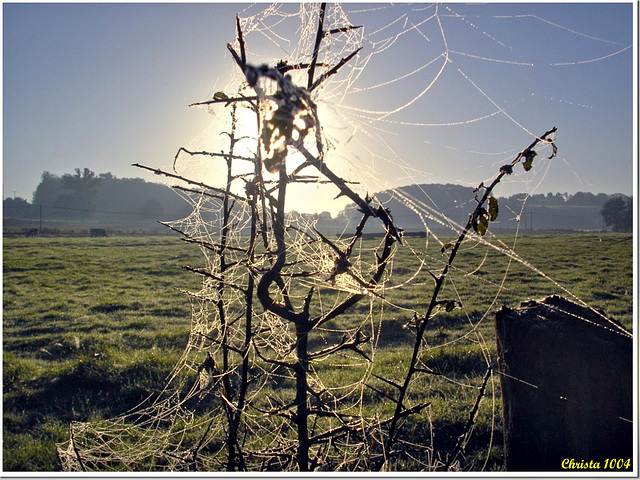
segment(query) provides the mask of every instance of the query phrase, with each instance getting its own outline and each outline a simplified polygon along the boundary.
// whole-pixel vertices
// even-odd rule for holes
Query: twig
[[[189,234],[179,229],[172,226],[166,222],[158,221],[158,223],[178,233],[183,236],[182,240],[186,242],[191,243],[197,244],[217,253],[219,253],[222,245],[214,243],[196,239]],[[226,245],[225,249],[246,253],[248,250],[244,248],[227,246]]]
[[[175,170],[175,164],[180,153],[184,152],[192,156],[200,155],[205,156],[225,158],[232,157],[230,158],[252,162],[255,162],[255,157],[250,157],[235,155],[228,153],[217,152],[199,151],[195,152],[189,150],[184,147],[180,147],[175,155],[173,164]]]
[[[237,36],[240,48],[240,58],[242,65],[246,65],[246,59],[245,42],[243,36],[243,34],[240,23],[240,18],[236,15]]]
[[[401,390],[402,387],[398,384],[390,380],[384,378],[375,374],[373,374],[373,376],[399,390]]]
[[[451,453],[447,456],[447,460],[445,466],[445,470],[448,470],[451,465],[455,460],[464,447],[465,441],[475,421],[475,417],[479,408],[480,402],[484,395],[485,389],[492,372],[491,366],[488,366],[487,370],[484,376],[482,384],[474,405],[469,415],[467,423],[463,432],[459,437],[455,446]]]
[[[361,336],[361,332],[359,328],[356,333],[356,337],[349,340],[346,339],[346,333],[339,344],[309,354],[309,359],[311,360],[324,357],[342,350],[347,349],[352,350],[364,357],[367,361],[372,362],[371,358],[358,348],[361,344],[368,342],[369,338],[365,336]]]
[[[215,417],[212,417],[205,431],[197,445],[193,448],[192,453],[192,461],[194,464],[197,471],[197,466],[199,450],[201,449],[214,421]]]
[[[297,364],[291,363],[273,359],[266,357],[261,353],[259,349],[255,343],[255,339],[251,339],[254,345],[254,349],[259,358],[268,363],[284,367],[291,369],[296,369]]]
[[[393,420],[390,424],[383,457],[387,457],[396,439],[396,430],[402,408],[402,404],[407,394],[413,376],[418,370],[417,364],[425,330],[434,310],[439,304],[438,296],[444,284],[449,271],[459,249],[467,235],[477,222],[479,217],[485,213],[483,206],[488,199],[496,185],[500,182],[503,177],[512,173],[514,167],[524,158],[526,159],[538,143],[543,142],[550,143],[553,148],[551,158],[558,152],[554,142],[547,138],[556,132],[558,128],[554,127],[541,136],[536,138],[530,145],[516,156],[512,162],[500,168],[499,173],[491,184],[487,188],[481,183],[481,188],[485,188],[485,192],[475,208],[451,249],[448,259],[440,274],[436,279],[430,302],[422,321],[417,322],[416,333],[413,350],[406,376],[399,395]]]
[[[86,472],[87,471],[81,458],[80,453],[77,447],[74,432],[73,423],[71,423],[69,428],[70,430],[70,441],[73,447],[74,452],[82,470],[82,471]]]
[[[213,198],[221,201],[224,197],[224,193],[217,193],[217,191],[222,191],[222,189],[217,189],[212,192],[207,191],[200,189],[190,188],[178,185],[172,185],[171,188],[177,190],[189,193],[194,193],[201,196]]]
[[[313,91],[319,86],[328,78],[333,75],[337,73],[342,66],[343,66],[356,55],[362,50],[362,46],[354,51],[346,57],[342,58],[338,64],[337,64],[328,71],[323,74],[309,87],[309,91]]]
[[[315,157],[302,145],[298,143],[294,146],[306,158],[306,162],[302,164],[300,170],[307,166],[313,166],[332,182],[340,191],[339,196],[345,196],[354,201],[361,212],[380,219],[384,224],[387,230],[391,233],[392,237],[400,243],[402,243],[401,236],[401,230],[397,228],[388,212],[380,205],[374,210],[370,205],[370,201],[365,201],[355,192],[350,188],[344,180],[329,169],[326,163]]]
[[[312,60],[308,72],[308,81],[307,88],[310,92],[312,90],[312,86],[314,82],[314,75],[319,53],[320,45],[325,33],[323,29],[324,27],[324,20],[327,6],[326,2],[320,4],[318,27],[314,47],[312,55]]]
[[[245,61],[244,63],[241,58],[230,43],[227,44],[227,49],[229,50],[232,55],[232,56],[237,64],[243,72],[244,74],[244,70],[246,65]]]
[[[198,186],[205,189],[225,194],[225,190],[220,188],[211,186],[202,182],[198,182],[179,175],[170,173],[156,168],[148,167],[137,163],[133,163],[132,166],[147,170],[152,172],[157,175],[161,175],[183,181],[189,184]],[[229,195],[237,199],[242,200],[247,200],[243,198],[230,192],[229,191]],[[176,186],[173,188],[182,188],[177,186]],[[195,193],[201,193],[200,191]]]
[[[339,33],[344,33],[351,30],[363,28],[363,24],[358,26],[351,26],[341,27],[329,30],[324,32],[324,36],[327,36]]]
[[[368,283],[367,293],[363,293],[353,294],[327,313],[312,320],[312,328],[316,328],[328,321],[342,314],[370,293],[368,292],[375,287],[381,280],[385,270],[388,261],[391,255],[391,248],[395,240],[389,231],[386,231],[382,255],[377,256],[377,269],[371,278]]]
[[[242,96],[240,97],[216,98],[200,102],[195,102],[188,105],[189,107],[213,104],[220,103],[230,104],[236,102],[241,102],[246,101],[250,102],[260,99],[256,96],[250,96],[248,97]]]
[[[246,287],[239,285],[234,284],[224,280],[221,276],[216,275],[202,268],[196,268],[186,265],[182,267],[182,268],[193,273],[199,274],[224,283],[225,285],[238,290],[242,292],[246,292]]]

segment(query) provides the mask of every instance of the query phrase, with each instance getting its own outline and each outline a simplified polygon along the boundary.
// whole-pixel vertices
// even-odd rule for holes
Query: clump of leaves
[[[513,174],[513,169],[518,163],[522,162],[525,171],[531,171],[537,152],[533,149],[540,141],[551,145],[552,149],[552,154],[547,158],[552,159],[557,153],[557,148],[554,142],[547,138],[556,132],[556,126],[554,128],[536,140],[528,147],[524,150],[510,163],[500,167],[498,175],[491,185],[487,187],[482,183],[474,191],[475,195],[475,199],[478,205],[472,214],[470,220],[471,227],[478,235],[483,236],[487,233],[490,221],[494,221],[498,218],[499,208],[498,200],[494,197],[490,195],[493,189],[504,175],[509,175]],[[443,253],[452,245],[447,243],[442,250]],[[480,197],[479,192],[484,190],[484,194]]]

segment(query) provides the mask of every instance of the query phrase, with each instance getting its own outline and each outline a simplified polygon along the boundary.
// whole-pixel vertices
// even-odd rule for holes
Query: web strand
[[[163,389],[135,408],[112,419],[72,423],[70,441],[57,449],[65,470],[222,471],[226,469],[296,471],[300,464],[300,392],[295,390],[304,368],[308,389],[310,465],[318,470],[363,471],[388,468],[480,470],[493,467],[499,409],[495,346],[486,331],[496,306],[508,295],[517,295],[510,283],[517,268],[598,315],[602,322],[577,319],[624,337],[631,334],[518,251],[526,199],[541,187],[555,163],[555,134],[537,137],[538,125],[514,112],[543,96],[527,93],[508,98],[491,94],[477,63],[491,69],[533,70],[527,51],[514,61],[503,57],[514,50],[502,35],[478,28],[477,22],[446,7],[377,6],[345,12],[339,4],[330,4],[321,19],[317,4],[250,6],[239,15],[237,36],[229,45],[231,71],[227,83],[193,105],[212,113],[212,127],[175,155],[172,169],[155,169],[193,209],[188,217],[164,223],[202,253],[202,264],[187,268],[202,279],[199,290],[184,292],[191,307],[190,335],[181,358],[170,373]],[[522,169],[530,149],[519,149],[534,139],[534,170],[506,175],[504,181],[523,185],[527,192],[519,208],[512,208],[513,238],[468,227],[488,182],[509,165]],[[467,417],[483,424],[487,441],[477,459],[453,461],[443,449],[432,421],[440,395],[464,398]],[[459,182],[477,188],[458,208],[469,213],[463,221],[443,208],[422,184],[411,190],[402,184],[417,178],[438,178],[438,166],[447,162],[423,151],[421,162],[409,158],[409,142],[455,151],[464,164],[457,168]],[[315,202],[327,209],[335,206],[344,222],[337,231],[326,231],[321,217],[296,211],[307,195],[326,186],[328,194]],[[493,16],[506,22],[535,20],[586,40],[617,44],[532,15]],[[491,45],[491,56],[457,46],[456,27]],[[417,337],[415,380],[406,391],[401,386],[410,356],[399,353]],[[396,424],[430,435],[396,438],[406,451],[405,457],[387,446]],[[398,204],[417,218],[415,231],[402,231],[403,221],[389,206]],[[572,68],[624,54],[630,45],[605,56],[550,65]],[[359,15],[384,18],[369,30],[349,20]],[[496,134],[487,142],[472,129],[494,121]],[[470,260],[449,264],[451,247],[464,231],[459,254]],[[419,43],[410,65],[397,61],[410,41]],[[309,340],[305,367],[301,367],[300,338]],[[460,436],[459,449],[474,433],[472,420]],[[383,407],[397,400],[403,393],[395,419]],[[287,197],[297,183],[305,188],[302,198]],[[443,116],[465,96],[457,116]],[[468,372],[450,366],[457,361],[468,361]],[[428,305],[435,284],[443,293]],[[453,78],[464,85],[444,89]],[[367,76],[368,68],[378,68],[378,75]],[[520,132],[508,139],[507,128]],[[500,208],[501,221],[510,213]],[[473,304],[482,295],[482,307]]]

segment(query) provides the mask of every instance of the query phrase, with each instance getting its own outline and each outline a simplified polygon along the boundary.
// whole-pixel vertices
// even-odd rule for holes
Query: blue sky
[[[557,125],[559,154],[551,163],[542,163],[536,174],[514,177],[501,194],[587,191],[631,194],[634,189],[633,83],[634,57],[633,4],[552,4],[442,4],[391,5],[381,4],[343,4],[352,24],[365,24],[365,39],[355,67],[366,66],[343,98],[335,93],[317,102],[342,113],[321,119],[328,135],[345,127],[357,140],[345,144],[335,162],[348,157],[351,167],[338,172],[367,177],[366,188],[373,191],[411,183],[457,183],[475,186],[532,141],[532,137]],[[148,177],[130,164],[137,162],[153,166],[168,166],[179,147],[190,144],[211,126],[212,116],[187,104],[205,100],[228,83],[230,69],[235,68],[225,45],[234,39],[235,14],[250,15],[267,6],[235,4],[3,4],[3,197],[18,196],[30,200],[44,170],[60,175],[86,166],[97,173],[110,172],[119,177]],[[293,45],[278,45],[276,29],[271,37],[257,33],[247,38],[248,47],[277,59],[287,53]],[[301,210],[321,209],[311,199]],[[295,12],[295,3],[283,8]],[[294,29],[282,25],[289,36]]]

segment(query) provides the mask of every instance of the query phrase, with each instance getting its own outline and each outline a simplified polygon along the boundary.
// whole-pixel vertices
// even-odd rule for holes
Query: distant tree
[[[3,206],[4,208],[11,207],[23,207],[32,205],[30,204],[24,199],[20,197],[17,197],[13,198],[5,198],[3,201]]]
[[[141,209],[141,214],[145,216],[152,217],[156,218],[164,215],[164,207],[157,199],[153,198],[148,200],[147,200]]]
[[[544,194],[535,194],[530,196],[527,200],[528,205],[529,204],[536,205],[545,205],[546,203],[546,199]]]
[[[63,210],[73,210],[80,211],[81,205],[79,205],[75,196],[71,194],[65,193],[58,196],[53,204],[53,207]]]
[[[117,222],[121,224],[139,223],[140,214],[148,215],[147,220],[154,220],[151,224],[155,227],[155,220],[181,218],[191,213],[191,206],[172,190],[163,184],[146,181],[140,178],[118,178],[110,172],[96,174],[87,168],[76,168],[74,172],[59,176],[46,171],[42,173],[41,181],[33,195],[34,212],[39,213],[38,206],[42,206],[42,211],[44,219],[79,220],[91,215],[95,220]]]
[[[567,199],[566,203],[567,205],[584,206],[598,206],[598,201],[596,196],[589,192],[577,192],[576,194],[572,195]]]
[[[33,204],[28,203],[25,199],[18,197],[14,198],[7,198],[3,200],[3,218],[34,218],[36,211]]]
[[[554,194],[550,192],[546,195],[545,201],[545,205],[556,205],[564,203],[564,200],[558,195],[560,194]]]
[[[606,226],[610,226],[614,232],[627,232],[632,230],[633,222],[633,209],[632,200],[630,197],[614,196],[604,203],[601,213]]]
[[[59,198],[60,202],[64,204],[65,207],[69,208],[72,206],[87,211],[94,211],[97,206],[96,202],[98,194],[98,187],[100,180],[95,173],[87,168],[81,171],[79,168],[75,168],[75,174],[64,174],[62,177],[63,188],[69,192],[64,194],[64,198]]]
[[[62,192],[62,183],[61,178],[47,171],[43,171],[41,178],[41,181],[34,192],[32,200],[34,204],[39,204],[48,206],[53,205],[57,198]]]

